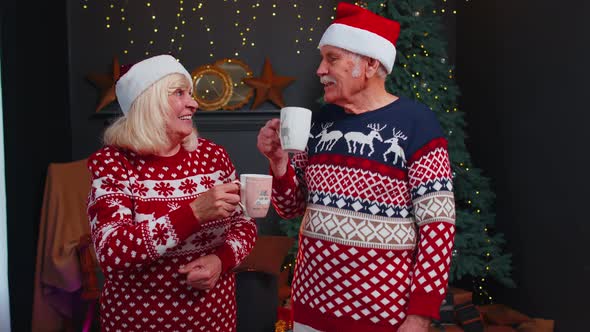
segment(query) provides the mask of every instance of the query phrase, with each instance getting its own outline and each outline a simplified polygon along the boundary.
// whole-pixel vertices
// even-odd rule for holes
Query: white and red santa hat
[[[395,44],[398,38],[400,31],[400,24],[397,22],[378,15],[368,10],[352,4],[346,3],[339,3],[337,7],[336,18],[324,33],[319,43],[318,49],[325,45],[329,45],[337,47],[378,60],[384,66],[388,73],[391,73],[395,61],[396,51]]]
[[[140,95],[153,84],[168,75],[176,73],[182,74],[186,76],[189,82],[192,82],[191,77],[187,70],[171,55],[159,55],[141,61],[131,66],[127,72],[122,74],[120,78],[116,83],[115,91],[119,104],[124,115],[127,115],[132,104],[135,100]]]

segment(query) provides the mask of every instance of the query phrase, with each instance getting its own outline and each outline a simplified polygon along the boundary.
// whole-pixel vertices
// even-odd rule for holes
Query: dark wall
[[[514,277],[519,287],[499,293],[496,301],[510,304],[531,316],[555,319],[557,331],[584,331],[590,293],[589,225],[586,210],[590,156],[587,145],[590,141],[588,101],[588,87],[590,48],[587,42],[590,23],[586,17],[590,4],[580,1],[557,2],[546,0],[522,0],[518,1],[471,1],[459,11],[457,19],[457,75],[463,94],[461,105],[467,116],[471,138],[469,144],[476,163],[492,177],[497,195],[497,215],[498,229],[506,234],[510,250],[514,256]]]
[[[334,12],[335,0],[296,1],[298,7],[293,7],[293,2],[248,1],[244,2],[204,1],[202,7],[197,7],[198,2],[185,1],[181,18],[177,18],[179,2],[155,1],[148,8],[144,1],[128,1],[125,8],[120,7],[123,2],[96,1],[86,3],[90,6],[84,10],[82,5],[87,2],[68,1],[68,38],[70,46],[70,89],[71,121],[76,124],[72,132],[72,154],[75,159],[85,158],[100,146],[100,135],[104,126],[104,119],[93,115],[99,91],[84,78],[90,72],[109,73],[113,56],[117,56],[122,64],[134,63],[150,56],[172,52],[190,72],[197,67],[225,58],[239,58],[251,66],[255,77],[260,76],[265,57],[269,58],[277,75],[295,77],[296,81],[284,90],[285,104],[297,106],[316,107],[316,100],[320,97],[321,87],[315,73],[319,58],[317,43]],[[260,110],[279,110],[269,103],[261,105]],[[247,153],[256,153],[255,145],[252,140]],[[231,126],[233,118],[225,116],[226,126]],[[237,161],[248,164],[249,160],[238,157]],[[246,38],[246,46],[242,45],[242,38]],[[108,6],[114,2],[114,9]],[[260,6],[250,7],[258,2]],[[242,111],[248,111],[249,104]],[[107,22],[112,26],[107,29]],[[125,15],[125,21],[120,20]]]
[[[65,1],[37,2],[33,11],[28,4],[14,0],[3,1],[0,14],[1,34],[0,48],[2,59],[2,88],[6,175],[8,255],[9,270],[8,271],[12,327],[13,331],[30,331],[36,244],[44,181],[47,167],[50,162],[67,161],[71,159],[71,133],[67,93],[67,60],[66,18]]]

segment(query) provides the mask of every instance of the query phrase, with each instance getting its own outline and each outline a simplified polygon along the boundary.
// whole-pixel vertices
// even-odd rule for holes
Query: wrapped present
[[[513,328],[508,326],[490,326],[492,325],[485,327],[485,332],[515,332],[518,331]]]
[[[440,329],[446,326],[453,326],[453,324],[458,324],[464,331],[476,332],[483,331],[483,321],[479,312],[472,302],[472,292],[457,288],[450,287],[445,298],[442,302],[440,309],[440,320],[434,322],[436,327]]]
[[[517,326],[523,323],[531,321],[531,318],[505,305],[499,304],[493,304],[489,305],[485,305],[479,306],[479,309],[482,314],[484,320],[487,324],[492,325]]]
[[[452,324],[435,324],[430,326],[428,332],[463,332],[464,330],[460,327],[458,325]]]
[[[516,329],[516,331],[521,332],[554,332],[554,320],[548,320],[535,318],[529,321],[521,323]]]
[[[451,292],[447,292],[445,299],[442,302],[440,308],[440,320],[437,321],[437,323],[442,324],[451,324],[455,322],[455,312],[453,295]]]
[[[455,306],[455,316],[459,325],[467,332],[480,332],[484,331],[484,326],[482,317],[477,307],[470,302],[461,304]]]
[[[453,300],[454,305],[458,305],[466,303],[471,303],[472,301],[473,295],[472,297],[472,292],[468,291],[458,288],[450,287],[448,291],[448,293],[452,294]]]

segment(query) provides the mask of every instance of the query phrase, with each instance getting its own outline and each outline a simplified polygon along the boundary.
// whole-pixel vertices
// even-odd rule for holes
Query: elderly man
[[[399,24],[354,5],[342,3],[338,6],[336,19],[325,32],[319,44],[322,59],[317,72],[324,87],[326,105],[314,115],[312,136],[304,153],[295,154],[292,158],[281,149],[278,135],[279,119],[270,120],[258,133],[258,148],[269,160],[273,177],[273,206],[282,217],[289,219],[303,214],[298,253],[292,291],[295,331],[427,331],[430,319],[438,317],[440,304],[445,294],[455,230],[455,213],[451,171],[445,138],[435,115],[425,106],[409,99],[392,95],[385,90],[385,78],[392,70],[395,58],[395,43],[399,34]]]

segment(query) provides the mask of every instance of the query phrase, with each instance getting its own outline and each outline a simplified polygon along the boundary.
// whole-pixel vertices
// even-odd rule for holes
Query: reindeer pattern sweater
[[[224,149],[204,139],[199,139],[198,150],[191,152],[181,149],[176,155],[169,157],[139,156],[132,152],[107,146],[92,155],[88,161],[92,182],[88,205],[91,233],[98,261],[105,276],[105,282],[100,300],[100,318],[102,331],[236,331],[235,276],[230,270],[241,262],[253,247],[256,236],[256,224],[252,219],[244,217],[240,209],[228,218],[202,223],[196,219],[188,203],[217,184],[227,183],[236,179],[235,169]],[[186,283],[186,275],[178,273],[179,267],[201,256],[215,253],[222,260],[222,273],[216,285],[209,291],[196,290]]]
[[[407,315],[414,314],[437,318],[446,290],[455,230],[455,213],[451,171],[446,142],[434,113],[424,106],[408,99],[401,98],[382,108],[358,115],[347,114],[338,106],[328,105],[314,114],[307,152],[294,155],[285,175],[275,178],[273,185],[273,205],[281,217],[289,219],[303,214],[292,294],[294,321],[320,331],[396,331]]]

